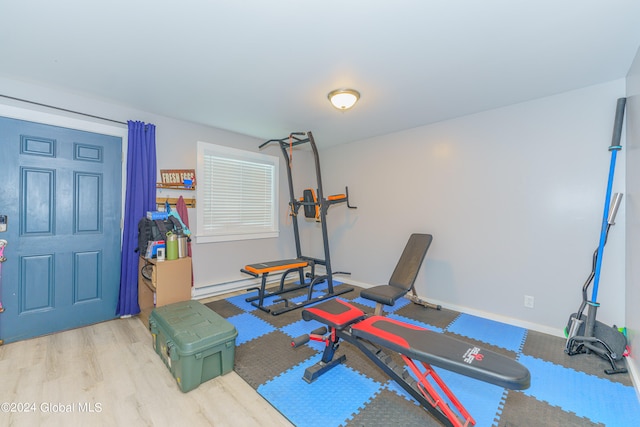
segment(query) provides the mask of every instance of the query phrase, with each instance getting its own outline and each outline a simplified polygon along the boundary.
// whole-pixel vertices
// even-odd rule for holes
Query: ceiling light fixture
[[[328,98],[334,107],[340,110],[347,110],[353,107],[358,100],[359,100],[360,94],[358,91],[351,89],[338,89],[333,91],[328,94]]]

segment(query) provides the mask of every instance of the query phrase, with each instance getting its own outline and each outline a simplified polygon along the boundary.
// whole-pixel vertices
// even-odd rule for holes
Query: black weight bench
[[[250,288],[246,291],[258,290],[258,295],[252,297],[246,298],[246,301],[266,312],[270,312],[270,310],[264,306],[264,299],[267,297],[277,295],[306,287],[304,280],[304,276],[303,269],[309,266],[309,262],[301,259],[290,259],[252,264],[246,266],[240,271],[256,278],[261,278],[261,283],[259,288]],[[279,287],[277,291],[270,292],[266,290],[266,284],[269,273],[282,271],[286,270],[281,277]],[[287,275],[292,272],[299,272],[300,278],[300,285],[288,288],[285,288],[285,282]]]
[[[433,239],[433,235],[413,233],[410,237],[387,285],[381,285],[362,290],[360,296],[376,302],[376,306],[374,314],[381,315],[383,311],[383,305],[393,306],[400,297],[404,296],[410,291],[413,293],[407,298],[417,304],[430,308],[440,309],[440,306],[426,302],[418,297],[414,287],[414,284],[424,259]]]
[[[332,359],[341,339],[353,344],[412,396],[428,411],[445,426],[461,426],[474,425],[475,421],[430,365],[435,366],[509,389],[520,390],[528,388],[530,384],[530,373],[526,367],[507,357],[452,337],[378,315],[368,316],[361,310],[345,301],[333,299],[303,310],[302,316],[305,321],[317,320],[330,328],[323,328],[293,340],[292,346],[296,347],[312,340],[326,342],[321,361],[306,369],[303,379],[310,383],[329,370],[346,360],[345,355]],[[399,352],[407,367],[416,375],[417,381],[404,368],[397,365],[386,351]],[[439,393],[444,393],[455,409],[451,408]],[[437,386],[426,380],[431,377]]]
[[[240,271],[242,272],[261,279],[260,287],[253,287],[246,290],[251,291],[257,290],[258,294],[245,299],[246,302],[250,302],[253,306],[273,315],[277,315],[308,305],[352,291],[354,288],[345,288],[335,291],[332,284],[329,284],[327,292],[322,295],[317,297],[313,297],[314,287],[328,279],[328,275],[322,275],[319,276],[315,274],[315,261],[310,258],[298,258],[292,259],[266,262],[247,265]],[[282,297],[273,301],[275,303],[283,302],[285,306],[278,308],[272,308],[264,306],[265,298],[273,296],[278,296],[308,287],[308,292],[307,299],[300,303],[292,303],[286,298]],[[266,284],[269,274],[283,271],[280,280],[279,286],[277,290],[270,291],[266,289]],[[299,275],[299,283],[287,286],[284,285],[288,275],[297,272]],[[311,271],[308,275],[311,281],[305,281],[304,268],[311,267]]]

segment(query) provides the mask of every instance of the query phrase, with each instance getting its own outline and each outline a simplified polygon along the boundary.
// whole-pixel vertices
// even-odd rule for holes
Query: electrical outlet
[[[524,305],[525,307],[533,309],[534,307],[534,297],[532,296],[525,295],[524,298]]]

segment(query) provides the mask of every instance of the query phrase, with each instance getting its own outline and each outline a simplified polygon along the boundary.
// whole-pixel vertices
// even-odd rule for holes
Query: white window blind
[[[277,237],[278,229],[278,161],[277,157],[202,142],[198,142],[197,195],[197,243],[208,242]]]

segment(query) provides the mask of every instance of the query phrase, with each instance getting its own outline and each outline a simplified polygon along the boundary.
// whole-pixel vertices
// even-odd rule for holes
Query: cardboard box
[[[166,260],[158,262],[156,259],[150,260],[140,257],[139,262],[138,289],[138,300],[141,311],[140,316],[142,321],[147,325],[150,312],[155,307],[159,307],[178,302],[191,300],[191,258],[187,257],[169,261]],[[142,274],[142,268],[148,264],[151,266],[151,280],[147,280]]]

